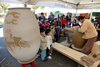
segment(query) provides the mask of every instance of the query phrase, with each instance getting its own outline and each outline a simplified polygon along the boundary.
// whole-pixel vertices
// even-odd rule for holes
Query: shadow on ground
[[[36,67],[78,67],[78,64],[74,61],[61,54],[56,51],[53,51],[52,58],[54,59],[50,60],[46,61],[48,62],[42,62],[40,57],[38,57],[35,61],[35,63]],[[11,56],[11,55],[8,51],[5,45],[4,39],[2,36],[0,39],[0,61],[4,58],[6,58],[2,64],[0,64],[1,66],[0,67],[21,67],[21,64],[17,62],[17,60]],[[67,38],[64,37],[62,38],[61,38],[59,42],[61,42],[65,40]],[[33,67],[30,65],[26,66],[29,67]],[[97,39],[100,40],[100,38]]]
[[[54,51],[52,55],[53,60],[52,58],[52,60],[48,60],[47,62],[42,62],[40,57],[38,57],[35,61],[35,63],[36,67],[77,67],[77,63],[63,55],[55,51]],[[21,67],[21,64],[17,62],[17,60],[11,56],[7,49],[5,45],[4,39],[2,36],[0,39],[0,61],[4,58],[6,58],[2,64],[1,63],[2,66],[0,67]],[[26,66],[29,67],[33,67],[30,65]]]

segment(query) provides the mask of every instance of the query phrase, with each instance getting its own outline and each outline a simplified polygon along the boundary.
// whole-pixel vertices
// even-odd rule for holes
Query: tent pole
[[[92,9],[91,7],[91,11],[90,22],[92,19]]]
[[[76,10],[76,17],[77,15],[77,8]]]
[[[24,5],[25,9],[27,6],[26,2]]]
[[[77,15],[78,5],[75,6],[77,6],[76,9],[76,17]]]
[[[25,0],[24,5],[25,9],[27,6],[27,2],[31,0]]]

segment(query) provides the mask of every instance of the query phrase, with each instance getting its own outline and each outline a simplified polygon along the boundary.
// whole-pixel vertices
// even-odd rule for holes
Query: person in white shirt
[[[47,57],[48,59],[52,59],[52,57],[50,55],[50,51],[52,43],[51,30],[49,29],[47,29],[45,33],[46,33],[47,45],[47,51],[46,49]]]

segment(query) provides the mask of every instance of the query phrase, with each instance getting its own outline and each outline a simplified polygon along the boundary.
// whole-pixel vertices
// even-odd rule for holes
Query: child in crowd
[[[61,20],[62,19],[58,18],[58,25],[61,25]]]
[[[74,19],[73,26],[79,26],[79,24],[75,22],[77,21]]]
[[[53,26],[51,24],[50,27],[51,33],[52,41],[54,41],[54,37]]]
[[[47,51],[46,49],[47,57],[48,59],[52,59],[51,55],[50,57],[50,53],[52,42],[51,31],[52,30],[48,29],[47,28],[46,33],[47,45]]]
[[[67,28],[73,27],[72,26],[72,24],[70,18],[67,23]]]
[[[67,23],[71,24],[69,23],[71,23],[71,19],[69,19]]]
[[[95,28],[99,28],[99,25],[97,19],[94,24]]]
[[[42,17],[41,20],[38,22],[40,27],[42,27],[42,22],[43,24],[44,20]]]
[[[53,22],[53,24],[58,25],[57,18],[55,18]]]
[[[44,21],[42,25],[43,26],[45,27],[50,25],[47,24],[47,20],[44,20]]]
[[[70,24],[68,22],[67,24],[67,28],[70,28]]]
[[[49,29],[49,26],[44,27],[47,29]]]
[[[59,24],[57,27],[56,25],[55,33],[56,41],[57,43],[61,35],[61,29]]]
[[[55,24],[53,24],[53,31],[55,34]]]
[[[99,28],[99,24],[97,20],[96,20],[94,24],[95,28]],[[99,39],[100,37],[100,31],[97,30],[98,34]]]
[[[43,62],[47,61],[47,59],[45,59],[46,55],[47,43],[47,41],[45,37],[46,35],[45,36],[45,32],[44,28],[40,28],[40,32],[41,36],[39,37],[41,38],[40,41],[41,39],[40,46],[41,54],[41,58]]]
[[[73,22],[70,23],[70,28],[74,27],[73,26]]]
[[[48,24],[51,25],[53,24],[51,19],[50,21],[49,19]]]
[[[91,21],[93,24],[94,26],[94,19],[91,20]]]

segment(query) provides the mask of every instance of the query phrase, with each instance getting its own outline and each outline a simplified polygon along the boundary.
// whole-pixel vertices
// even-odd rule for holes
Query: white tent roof
[[[60,0],[58,1],[66,3],[77,9],[80,9],[90,7],[97,5],[100,5],[100,0]]]
[[[11,3],[16,3],[21,4],[23,3],[17,0],[0,0],[0,2]]]
[[[28,4],[32,4],[33,5],[37,3],[37,2],[44,1],[55,1],[53,0],[0,0],[0,2],[11,3],[24,3],[28,1]]]
[[[52,7],[61,8],[74,9],[76,9],[71,6],[65,3],[59,2],[60,1],[47,0],[28,0],[30,1],[26,4],[30,5],[43,6]],[[0,2],[12,3],[16,3],[20,4],[25,3],[26,0],[0,0]]]
[[[81,8],[87,8],[87,7],[91,7],[91,6],[100,5],[100,0],[29,0],[28,4],[33,4],[33,5],[36,4],[37,2],[40,2],[40,1],[59,1],[59,2],[62,2],[71,5],[73,7],[77,9],[81,9]],[[22,2],[22,3],[25,3],[25,1],[28,1],[28,0],[20,0],[18,1],[18,0],[0,0],[0,2],[6,2],[6,3],[21,3]],[[20,1],[22,1],[20,2]],[[53,5],[51,4],[51,5]]]
[[[71,9],[75,9],[73,7],[65,3],[54,1],[41,1],[43,2],[39,2],[36,4],[34,5],[41,6],[46,6],[51,7],[62,8]]]

